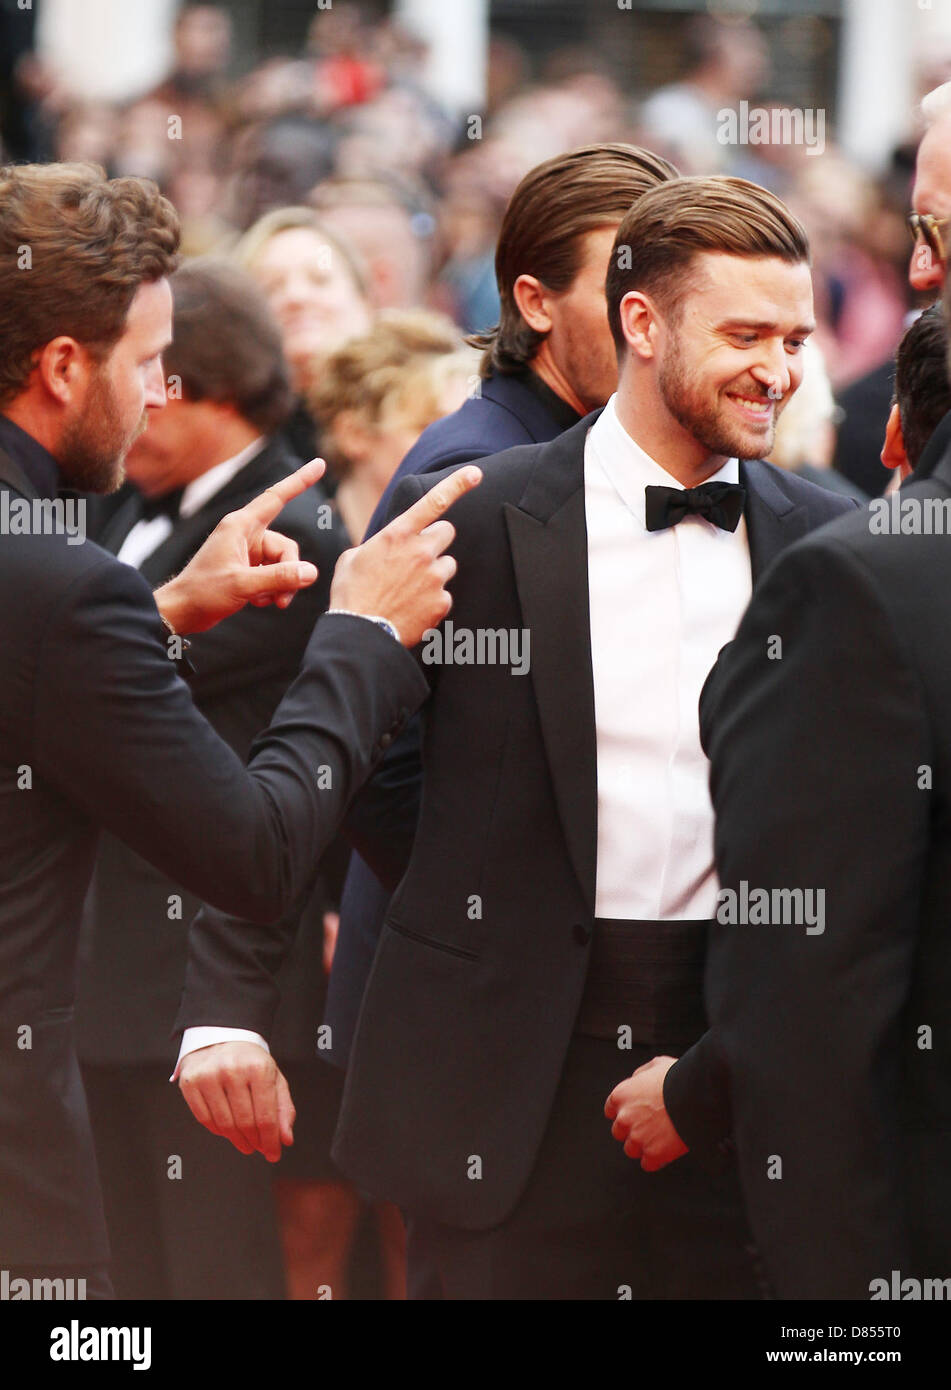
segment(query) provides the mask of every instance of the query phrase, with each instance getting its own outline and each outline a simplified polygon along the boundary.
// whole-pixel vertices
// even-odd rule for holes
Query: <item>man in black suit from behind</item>
[[[79,920],[102,827],[199,896],[265,921],[291,910],[311,884],[315,866],[359,786],[425,693],[425,681],[404,649],[450,607],[444,588],[455,562],[441,553],[453,535],[437,504],[340,559],[331,590],[336,616],[323,616],[308,644],[301,673],[253,750],[250,771],[196,710],[178,670],[186,634],[204,631],[249,603],[285,607],[318,576],[292,540],[267,529],[282,507],[321,477],[322,464],[307,465],[222,521],[188,566],[156,592],[132,569],[86,539],[82,501],[60,490],[109,491],[120,483],[124,458],[151,411],[166,404],[161,358],[171,339],[170,272],[176,267],[178,216],[152,183],[131,178],[108,181],[96,166],[61,164],[0,169],[0,710],[0,1264],[11,1279],[84,1278],[87,1296],[108,1296],[107,1247],[89,1123],[73,1039],[73,993]],[[478,480],[475,469],[440,492],[444,505]]]
[[[840,519],[784,555],[758,591],[701,704],[717,821],[717,861],[725,894],[765,890],[763,914],[745,919],[725,896],[712,937],[706,977],[709,1009],[728,1068],[735,1117],[737,1150],[750,1218],[774,1296],[792,1299],[944,1299],[951,1266],[951,984],[949,784],[951,766],[951,447],[946,439],[937,463],[861,513]],[[929,357],[946,327],[932,318],[915,323],[899,349],[901,423],[917,438],[916,401],[908,396],[909,378],[926,386],[921,416],[938,414],[927,364],[908,361],[909,342]],[[805,927],[780,894],[811,894],[813,926]]]
[[[783,885],[824,891],[828,922],[822,934],[797,941],[794,927],[723,925],[715,933],[706,986],[711,1010],[721,1026],[737,1104],[739,1159],[752,1220],[772,1287],[780,1296],[869,1298],[873,1281],[947,1275],[951,1251],[942,1124],[947,1132],[948,1096],[947,1029],[929,1021],[946,1015],[947,965],[935,920],[940,894],[942,783],[923,774],[911,780],[916,793],[909,807],[904,766],[912,724],[933,717],[939,673],[922,656],[922,625],[943,620],[945,537],[872,533],[858,520],[829,532],[828,543],[792,557],[777,576],[796,583],[808,575],[813,608],[797,622],[795,659],[763,669],[754,645],[765,621],[779,637],[793,631],[783,593],[765,592],[704,696],[702,711],[719,819],[718,856],[725,883],[781,873]],[[930,309],[907,331],[897,352],[895,395],[881,461],[910,475],[898,494],[916,506],[947,503],[951,415],[933,363],[947,320]],[[921,108],[925,129],[916,157],[909,281],[918,292],[946,291],[951,205],[951,82],[926,95]],[[761,755],[764,770],[782,763],[784,795],[771,803],[765,827],[752,823],[764,795],[760,780],[741,813],[739,779]],[[784,989],[787,970],[790,987],[779,1018],[762,1016],[740,991]],[[730,739],[741,710],[749,715],[768,704],[767,727]],[[784,729],[782,710],[805,699],[819,700]],[[887,707],[902,681],[914,683],[905,709]],[[849,847],[841,847],[840,799],[848,802]],[[809,817],[796,822],[795,844],[783,844],[791,820],[808,803]],[[722,693],[735,703],[722,722],[713,717]],[[762,1064],[753,1071],[742,1056],[751,1039]],[[879,754],[869,749],[884,719],[890,725]],[[932,1029],[934,1046],[914,1033],[915,1019]],[[766,1172],[765,1136],[772,1154],[785,1163]],[[943,632],[930,655],[948,662]],[[820,737],[806,727],[809,714],[824,722]],[[802,1096],[802,1122],[784,1099]],[[816,1059],[816,1028],[824,1041],[823,1060]],[[841,874],[846,865],[855,891],[845,891]],[[829,869],[838,845],[845,859]],[[887,892],[873,899],[888,874]],[[851,632],[845,653],[841,631]]]
[[[759,461],[771,448],[776,415],[801,378],[801,347],[814,325],[806,233],[773,194],[737,179],[673,179],[645,193],[622,221],[608,268],[607,303],[621,377],[609,404],[546,445],[514,448],[483,462],[483,487],[457,510],[457,543],[465,560],[455,585],[453,622],[428,639],[421,660],[432,690],[424,711],[422,804],[415,842],[387,915],[352,1049],[334,1156],[356,1182],[399,1203],[413,1217],[420,1250],[449,1298],[755,1297],[756,1287],[738,1182],[722,1144],[731,1126],[719,1061],[706,1033],[701,987],[706,935],[716,896],[706,764],[700,749],[697,702],[705,675],[740,619],[753,583],[781,549],[852,504]],[[254,934],[210,914],[197,922],[180,1026],[217,1020],[267,1033],[270,1004]],[[446,476],[405,479],[392,502],[398,512]],[[617,1099],[614,1139],[603,1109],[612,1088]]]
[[[77,1044],[88,1098],[111,1243],[113,1285],[119,1298],[281,1298],[284,1287],[269,1165],[245,1163],[196,1126],[168,1081],[170,1039],[184,976],[187,930],[201,902],[112,834],[104,834],[84,915],[76,1012]],[[163,360],[171,397],[127,456],[126,473],[136,486],[96,539],[155,586],[184,567],[223,517],[300,468],[279,431],[294,402],[279,331],[254,280],[233,265],[210,262],[187,264],[172,275],[173,341]],[[283,508],[280,527],[320,575],[287,611],[250,606],[192,640],[190,688],[195,705],[242,761],[294,678],[317,618],[327,609],[334,566],[347,541],[319,484]],[[295,1017],[322,1007],[322,973],[292,967],[285,978],[299,994]],[[305,908],[303,935],[316,938],[320,958],[323,882]],[[339,1102],[339,1086],[322,1098],[331,1109]],[[340,1073],[323,1066],[329,1086]],[[169,1172],[169,1154],[181,1162]]]

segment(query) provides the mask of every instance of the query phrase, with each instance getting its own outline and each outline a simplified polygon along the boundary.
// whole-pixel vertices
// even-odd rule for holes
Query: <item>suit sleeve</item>
[[[309,888],[318,858],[340,825],[350,800],[381,754],[384,737],[393,737],[426,694],[426,684],[414,660],[392,638],[364,619],[338,616],[321,619],[308,644],[301,673],[252,749],[252,765],[248,769],[198,712],[166,653],[163,630],[148,587],[133,569],[106,559],[75,582],[63,596],[39,644],[36,678],[35,727],[41,775],[74,805],[190,891],[220,907],[263,922],[275,919],[298,903]]]
[[[415,717],[389,749],[353,804],[345,826],[346,833],[355,850],[383,887],[392,892],[400,881],[408,865],[418,820],[422,778],[421,751],[421,720]],[[391,494],[385,494],[367,530],[369,537],[418,500],[436,480],[436,473],[423,475],[409,474],[400,480]],[[460,448],[441,463],[438,476],[485,455],[485,449]],[[348,930],[346,918],[341,918],[341,932]],[[432,685],[433,672],[426,673]]]
[[[709,1031],[668,1070],[664,1085],[664,1102],[672,1122],[691,1152],[709,1167],[721,1167],[728,1152],[732,1121],[727,1068],[715,1035]],[[731,644],[727,643],[721,651],[702,688],[699,701],[699,715],[701,744],[708,757],[710,731],[716,719],[722,672],[727,662]],[[815,514],[813,524],[816,528],[842,514],[856,509],[858,505],[853,499],[826,494],[822,499],[823,511]]]
[[[192,924],[185,983],[175,1033],[197,1026],[235,1027],[270,1036],[279,999],[277,975],[291,951],[300,912],[296,908],[262,930],[242,918],[205,905]],[[413,719],[393,742],[382,755],[372,778],[350,807],[344,823],[344,832],[388,889],[398,884],[409,858],[418,814],[421,777],[418,722]],[[403,511],[426,490],[414,476],[399,486],[393,502],[393,515]],[[404,652],[425,687],[419,665]]]
[[[238,1027],[270,1037],[280,997],[278,975],[293,947],[300,916],[299,905],[273,924],[262,926],[205,905],[191,926],[185,986],[175,1032],[196,1026]],[[389,894],[396,887],[408,862],[418,812],[420,775],[419,767],[418,721],[412,720],[391,750],[396,756],[366,794],[357,797],[360,815],[349,814],[343,830],[358,850],[365,847],[375,874]],[[361,824],[370,827],[364,837],[360,834]],[[348,916],[341,914],[341,933]],[[343,953],[346,957],[350,943],[345,944]]]
[[[415,717],[391,744],[350,808],[344,830],[354,847],[383,885],[392,892],[400,881],[408,865],[418,819],[422,779],[421,746],[421,721]],[[411,474],[399,484],[392,497],[387,522],[406,510],[429,490],[437,478],[421,478]],[[431,686],[433,678],[433,668],[426,668]]]
[[[752,1228],[774,1290],[784,1298],[869,1298],[871,1280],[907,1266],[906,1225],[902,1205],[899,1059],[908,1045],[901,1013],[911,977],[931,797],[920,785],[920,768],[933,762],[929,730],[916,673],[868,571],[840,541],[826,539],[795,546],[769,570],[719,667],[715,718],[708,729],[721,895],[708,958],[707,1007],[729,1074],[737,1150]],[[766,889],[768,925],[741,911],[742,894]],[[812,895],[798,925],[777,890],[801,890]]]
[[[690,1152],[709,1168],[719,1167],[725,1162],[731,1128],[731,1115],[728,1073],[714,1033],[708,1029],[693,1047],[687,1050],[668,1071],[664,1079],[663,1098],[669,1118]]]

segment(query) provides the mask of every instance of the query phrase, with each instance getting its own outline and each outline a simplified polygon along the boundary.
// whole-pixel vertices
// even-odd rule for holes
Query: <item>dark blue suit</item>
[[[454,412],[429,426],[401,462],[382,497],[367,528],[366,536],[374,535],[384,525],[390,509],[392,495],[401,480],[409,474],[422,474],[465,463],[522,444],[548,442],[579,417],[560,401],[561,410],[574,418],[560,420],[548,409],[540,394],[545,388],[532,389],[521,377],[497,375],[481,381],[479,394],[471,396]]]
[[[375,534],[386,522],[393,492],[405,475],[428,473],[472,461],[519,445],[551,441],[571,422],[569,406],[553,401],[551,411],[539,390],[519,377],[497,375],[481,382],[481,393],[466,400],[458,410],[428,427],[402,461],[374,513],[366,534]],[[390,894],[360,856],[354,853],[342,897],[340,929],[329,986],[325,1020],[331,1028],[332,1050],[321,1054],[339,1065],[345,1066]],[[410,800],[421,779],[418,720],[414,720],[388,756],[378,775],[380,781],[405,787]]]

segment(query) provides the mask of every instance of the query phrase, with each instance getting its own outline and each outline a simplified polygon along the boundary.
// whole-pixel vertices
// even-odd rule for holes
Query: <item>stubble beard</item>
[[[113,387],[104,369],[100,368],[91,383],[82,415],[68,426],[61,439],[57,453],[63,482],[75,491],[104,495],[116,492],[123,482],[125,458],[133,443],[146,430],[147,418],[143,412],[132,433],[123,423]]]
[[[740,425],[725,421],[716,406],[706,401],[690,383],[678,340],[674,339],[660,363],[658,374],[658,386],[666,408],[678,423],[712,455],[728,458],[750,459],[767,457],[774,445],[776,420],[784,402],[776,400],[769,432],[752,438]]]

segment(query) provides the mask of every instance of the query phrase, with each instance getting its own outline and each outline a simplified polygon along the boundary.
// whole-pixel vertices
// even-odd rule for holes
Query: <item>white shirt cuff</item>
[[[172,1083],[177,1080],[181,1064],[186,1055],[202,1048],[223,1042],[236,1041],[246,1041],[255,1043],[269,1053],[269,1047],[264,1037],[253,1031],[243,1029],[217,1026],[192,1026],[184,1030],[180,1049],[174,1072],[169,1079]]]

